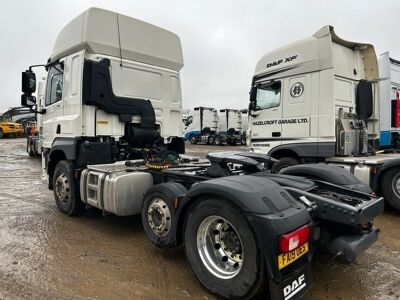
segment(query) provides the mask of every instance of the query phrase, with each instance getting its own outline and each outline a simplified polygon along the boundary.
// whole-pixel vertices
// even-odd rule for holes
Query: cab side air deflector
[[[83,104],[88,105],[93,105],[111,114],[118,114],[121,122],[128,123],[132,121],[132,116],[137,115],[141,115],[141,127],[146,128],[154,128],[156,120],[154,109],[150,100],[136,98],[120,97],[115,95],[113,91],[110,73],[110,61],[107,59],[103,59],[97,62],[90,60],[86,60],[84,65],[83,82]]]

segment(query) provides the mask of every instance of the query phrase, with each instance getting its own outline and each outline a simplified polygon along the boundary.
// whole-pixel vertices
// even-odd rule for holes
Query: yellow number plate
[[[303,245],[289,252],[290,253],[280,254],[278,257],[278,265],[279,269],[281,269],[292,263],[301,257],[309,251],[308,243],[307,243]]]

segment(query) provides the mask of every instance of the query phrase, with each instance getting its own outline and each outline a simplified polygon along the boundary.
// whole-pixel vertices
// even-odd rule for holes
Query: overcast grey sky
[[[184,108],[190,108],[196,105],[239,108],[247,107],[249,86],[256,63],[265,53],[277,47],[310,35],[326,24],[333,25],[337,34],[347,40],[371,43],[375,45],[377,55],[388,50],[392,57],[400,60],[400,0],[358,1],[344,0],[242,1],[215,0],[211,1],[115,0],[111,1],[89,0],[71,0],[67,1],[43,0],[2,0],[0,6],[1,21],[0,32],[1,43],[0,52],[0,72],[1,92],[0,113],[11,107],[19,105],[20,99],[20,72],[32,64],[45,63],[51,52],[57,34],[70,20],[89,7],[94,6],[111,10],[146,21],[167,29],[179,35],[182,41],[185,65],[182,71],[183,103]]]

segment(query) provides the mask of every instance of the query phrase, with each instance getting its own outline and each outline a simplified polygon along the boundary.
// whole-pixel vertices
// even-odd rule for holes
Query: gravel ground
[[[58,212],[52,194],[40,180],[40,159],[30,159],[25,152],[25,139],[2,139],[0,145],[0,299],[194,299],[214,299],[203,288],[192,273],[181,248],[170,251],[159,250],[152,246],[144,234],[138,217],[127,217],[103,216],[99,211],[92,209],[82,216],[75,218],[68,217]],[[381,230],[380,240],[350,266],[341,265],[322,255],[317,256],[313,265],[315,285],[305,299],[400,299],[400,213],[390,210],[376,219],[376,224]],[[242,150],[246,147],[222,147],[199,145],[188,145],[188,155],[204,155],[211,151]]]

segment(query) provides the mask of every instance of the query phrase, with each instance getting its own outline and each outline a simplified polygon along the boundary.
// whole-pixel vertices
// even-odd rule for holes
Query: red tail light
[[[279,240],[279,249],[280,253],[287,253],[295,249],[309,241],[310,229],[311,228],[307,225],[306,225],[290,233],[281,236]]]

